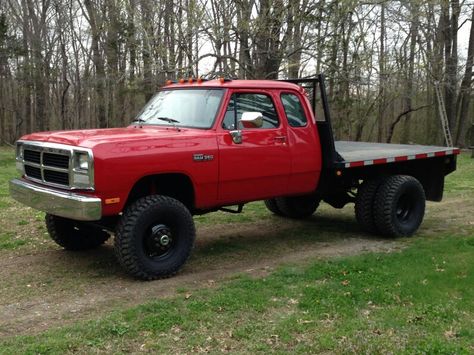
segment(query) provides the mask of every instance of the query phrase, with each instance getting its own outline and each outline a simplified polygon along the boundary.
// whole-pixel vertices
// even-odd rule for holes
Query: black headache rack
[[[316,125],[318,130],[321,148],[322,162],[322,172],[327,174],[333,171],[336,167],[336,163],[341,161],[344,159],[336,152],[330,114],[330,112],[325,87],[324,74],[319,74],[314,78],[288,79],[283,81],[293,83],[298,85],[305,89],[312,107],[313,113],[316,119]],[[319,97],[323,112],[324,119],[317,114],[318,92],[319,92],[320,97]]]

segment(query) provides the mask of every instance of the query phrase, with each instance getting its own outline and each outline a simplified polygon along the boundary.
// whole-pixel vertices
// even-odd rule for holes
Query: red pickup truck
[[[168,83],[151,99],[128,128],[117,128],[33,133],[23,137],[16,143],[16,166],[22,177],[10,182],[11,196],[22,203],[45,212],[48,232],[55,242],[68,250],[83,250],[100,246],[114,233],[116,254],[119,261],[130,274],[138,278],[148,280],[170,276],[177,272],[189,257],[195,238],[193,216],[219,210],[239,213],[246,202],[262,200],[271,212],[281,217],[302,218],[312,216],[321,200],[337,208],[354,202],[356,219],[365,230],[386,236],[409,236],[416,232],[424,217],[425,200],[441,201],[445,176],[456,169],[457,149],[441,147],[334,141],[322,75],[314,78],[288,81],[244,80],[192,80]],[[320,106],[321,115],[314,114]]]

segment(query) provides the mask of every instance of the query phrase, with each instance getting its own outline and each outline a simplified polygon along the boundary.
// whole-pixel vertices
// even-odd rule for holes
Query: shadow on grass
[[[229,229],[219,235],[213,236],[206,235],[204,239],[197,239],[197,246],[192,259],[202,257],[231,258],[235,256],[251,258],[264,255],[280,254],[322,244],[328,245],[350,239],[383,240],[383,239],[363,232],[353,218],[346,216],[330,216],[318,215],[306,220],[290,220],[277,217],[273,217],[263,223],[256,224],[254,228],[249,225],[243,226],[239,224],[229,226]]]
[[[336,216],[316,215],[309,219],[303,220],[292,220],[276,217],[271,217],[260,223],[248,223],[229,224],[228,228],[214,233],[198,229],[198,235],[192,255],[183,272],[189,272],[193,273],[204,268],[208,270],[231,265],[235,263],[251,265],[257,263],[262,259],[280,259],[287,254],[301,252],[339,244],[353,240],[368,240],[379,241],[383,239],[362,232],[353,218],[343,215]],[[43,260],[47,265],[48,271],[57,277],[80,279],[90,278],[99,279],[130,279],[116,260],[113,248],[113,237],[104,245],[94,250],[78,252],[65,251],[60,249],[48,252]]]

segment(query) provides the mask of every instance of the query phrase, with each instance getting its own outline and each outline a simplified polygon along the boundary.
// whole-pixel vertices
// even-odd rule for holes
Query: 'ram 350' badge
[[[193,156],[193,160],[198,162],[209,161],[213,160],[214,159],[214,155],[200,154],[194,154]]]

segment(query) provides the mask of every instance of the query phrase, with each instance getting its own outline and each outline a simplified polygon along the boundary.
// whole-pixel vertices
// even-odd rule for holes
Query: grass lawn
[[[97,314],[93,319],[48,329],[33,335],[10,336],[0,339],[0,353],[109,353],[168,352],[177,353],[200,352],[253,352],[383,353],[421,353],[425,354],[474,353],[474,160],[467,154],[458,157],[458,171],[447,177],[445,203],[430,204],[424,226],[415,237],[397,240],[400,247],[393,251],[315,260],[309,263],[295,262],[279,266],[276,270],[263,276],[235,275],[210,287],[191,290],[180,286],[172,297],[151,299],[145,303]],[[41,214],[28,209],[22,219],[7,223],[0,236],[0,248],[3,256],[46,250],[52,247],[40,226]],[[0,210],[25,209],[7,198],[6,179],[15,174],[10,150],[0,150]],[[247,213],[237,217],[244,223],[268,218],[268,224],[274,221],[258,202],[249,206]],[[229,215],[212,214],[198,218],[198,226],[230,223]],[[319,231],[304,224],[298,226],[302,233],[315,234]],[[38,235],[32,239],[17,238],[26,231],[36,231]],[[222,244],[222,248],[245,248],[237,243]],[[200,252],[205,257],[219,257],[211,253]]]

